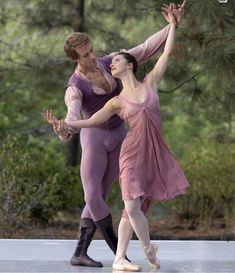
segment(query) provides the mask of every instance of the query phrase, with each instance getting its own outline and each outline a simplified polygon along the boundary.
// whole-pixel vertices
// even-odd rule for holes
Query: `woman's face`
[[[120,76],[128,70],[132,65],[132,64],[127,62],[127,61],[124,57],[124,56],[120,54],[121,55],[116,55],[112,60],[111,66],[110,64],[112,76],[116,78],[120,78]]]

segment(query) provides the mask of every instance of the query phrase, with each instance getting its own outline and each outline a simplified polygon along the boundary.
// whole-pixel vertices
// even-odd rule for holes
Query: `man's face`
[[[96,56],[94,52],[91,44],[89,43],[83,46],[79,47],[78,47],[75,49],[78,54],[79,54],[78,63],[84,66],[94,66],[96,63]]]

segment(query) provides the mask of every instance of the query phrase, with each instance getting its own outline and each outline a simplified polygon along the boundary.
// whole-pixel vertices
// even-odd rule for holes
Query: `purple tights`
[[[126,135],[126,131],[124,125],[122,125],[117,128],[110,130],[106,130],[98,128],[85,128],[81,130],[80,137],[82,149],[81,170],[81,176],[84,192],[84,196],[86,204],[82,213],[81,218],[92,218],[96,222],[106,217],[110,212],[105,200],[112,184],[118,176],[119,172],[119,156],[122,143]]]

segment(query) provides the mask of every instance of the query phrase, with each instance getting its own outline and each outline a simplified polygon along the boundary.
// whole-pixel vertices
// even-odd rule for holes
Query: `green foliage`
[[[65,38],[80,21],[79,16],[76,12],[76,6],[80,2],[73,0],[65,1],[61,0],[48,2],[44,0],[18,1],[11,0],[1,2],[2,10],[0,14],[1,35],[0,48],[1,55],[0,66],[0,77],[1,83],[0,94],[3,98],[0,103],[0,110],[5,116],[0,122],[0,135],[3,139],[9,131],[16,131],[21,134],[36,133],[35,129],[44,131],[40,116],[40,112],[46,108],[56,109],[60,116],[65,116],[65,107],[63,102],[64,88],[74,65],[67,61],[63,49],[63,43]],[[230,1],[222,6],[215,0],[202,1],[192,0],[187,2],[187,8],[182,26],[177,30],[176,45],[179,53],[174,54],[166,75],[166,79],[159,88],[163,91],[167,91],[177,88],[174,93],[176,98],[174,107],[168,107],[168,111],[173,111],[181,106],[182,101],[185,105],[182,110],[184,121],[195,110],[191,105],[196,102],[200,107],[198,116],[202,115],[216,126],[228,121],[234,131],[234,84],[231,80],[234,73],[234,15],[233,17],[235,4]],[[122,0],[121,2],[104,0],[100,1],[84,0],[84,15],[82,23],[91,37],[98,55],[126,48],[130,48],[142,42],[152,34],[163,27],[166,23],[160,12],[160,8],[164,1],[130,1]],[[145,66],[140,69],[141,76],[148,72],[153,63],[149,66]],[[199,74],[178,88],[175,86],[199,72]],[[173,95],[173,91],[164,100],[163,104],[168,105]],[[14,101],[14,111],[10,106]],[[176,0],[176,4],[183,2]],[[217,122],[219,117],[221,123]]]
[[[2,226],[9,220],[9,215],[20,217],[38,217],[46,221],[55,215],[60,210],[72,209],[83,204],[81,184],[77,183],[79,179],[79,169],[64,169],[64,148],[55,137],[48,134],[48,128],[39,113],[46,109],[54,109],[57,117],[64,117],[66,110],[63,100],[66,83],[74,67],[66,58],[63,49],[63,43],[68,34],[81,24],[91,37],[97,55],[130,48],[139,44],[166,24],[160,12],[161,5],[171,1],[157,0],[124,0],[118,1],[96,0],[84,0],[84,17],[80,19],[76,10],[79,0],[63,0],[53,1],[39,0],[5,1],[1,0],[0,23],[0,50],[1,54],[0,65],[0,114],[1,161],[0,218]],[[196,213],[191,215],[197,219],[210,219],[221,215],[227,219],[231,213],[232,174],[231,160],[234,156],[230,143],[234,143],[235,128],[234,63],[234,15],[235,7],[234,0],[222,5],[215,0],[189,0],[184,21],[177,31],[176,44],[165,78],[159,87],[164,130],[167,141],[179,158],[184,158],[184,168],[191,181],[192,185],[187,196],[177,199],[177,212],[182,215],[188,210]],[[119,185],[115,183],[108,200],[113,207],[122,206]],[[140,79],[148,72],[154,64],[155,59],[139,68]],[[218,141],[194,143],[196,138],[203,136]],[[222,190],[224,184],[229,190]],[[223,150],[228,152],[228,160]],[[216,193],[214,185],[220,190]],[[182,0],[175,0],[177,5]],[[216,207],[218,201],[221,207]]]
[[[220,218],[222,223],[226,225],[230,225],[234,223],[235,217],[235,171],[234,167],[235,157],[235,144],[227,144],[221,143],[208,139],[201,139],[187,147],[187,152],[183,161],[182,166],[190,182],[190,187],[186,195],[177,198],[171,203],[175,214],[180,217],[194,220],[195,223],[200,223],[200,221],[204,221],[208,224],[212,223],[214,219]]]
[[[81,185],[78,181],[79,179],[79,168],[64,169],[64,160],[62,151],[58,150],[56,142],[48,143],[46,146],[32,138],[28,140],[16,135],[14,136],[8,136],[3,146],[2,153],[0,157],[1,164],[0,187],[0,206],[5,215],[14,215],[14,217],[35,219],[37,221],[45,222],[57,215],[57,212],[64,210],[70,210],[83,205],[83,195]]]
[[[112,211],[114,215],[116,215],[120,216],[121,214],[121,209],[125,208],[124,207],[124,204],[122,198],[119,181],[118,178],[113,184],[111,189],[108,195],[107,202]]]

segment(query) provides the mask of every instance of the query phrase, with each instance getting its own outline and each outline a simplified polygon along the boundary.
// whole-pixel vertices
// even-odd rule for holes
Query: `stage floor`
[[[87,272],[91,273],[98,272],[112,272],[112,264],[114,256],[103,240],[97,240],[93,241],[89,250],[89,256],[104,263],[104,268],[98,268],[71,266],[69,261],[74,251],[76,244],[76,240],[0,240],[0,272],[8,273],[12,272],[23,273],[54,273]],[[158,256],[161,262],[161,269],[152,271],[148,263],[143,254],[139,241],[131,241],[128,251],[128,256],[133,262],[142,266],[142,272],[181,273],[210,273],[231,272],[235,273],[235,241],[225,241],[158,241],[159,248],[159,252]]]

